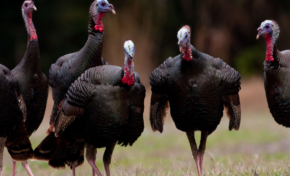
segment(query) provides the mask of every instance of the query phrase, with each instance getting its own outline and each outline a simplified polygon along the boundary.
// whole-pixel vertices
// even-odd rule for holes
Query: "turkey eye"
[[[105,3],[102,3],[101,6],[105,6]]]
[[[189,36],[186,34],[185,37],[186,38]]]
[[[29,5],[26,3],[23,5],[26,7]]]
[[[267,29],[270,27],[267,25],[266,28]]]

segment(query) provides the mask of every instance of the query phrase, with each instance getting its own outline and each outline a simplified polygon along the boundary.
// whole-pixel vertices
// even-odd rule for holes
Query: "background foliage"
[[[201,51],[221,58],[232,65],[244,75],[261,74],[263,67],[265,44],[263,40],[255,41],[256,29],[264,19],[275,19],[281,27],[281,36],[277,43],[280,49],[290,48],[289,43],[290,34],[289,30],[290,26],[289,20],[290,0],[236,0],[232,1],[224,0],[182,0],[178,1],[166,0],[121,0],[109,0],[115,7],[117,15],[108,14],[103,20],[105,27],[106,36],[103,56],[110,63],[116,65],[122,65],[123,59],[123,42],[127,39],[132,39],[136,46],[136,66],[144,80],[146,82],[151,71],[168,57],[179,54],[177,44],[176,34],[180,27],[188,23],[192,30],[192,43]],[[88,10],[92,0],[35,0],[38,11],[34,13],[33,19],[38,33],[41,51],[41,62],[43,70],[47,73],[50,66],[56,59],[65,54],[79,50],[84,44],[87,38]],[[0,20],[1,24],[0,35],[0,63],[12,68],[19,62],[24,53],[26,45],[26,33],[20,10],[23,0],[3,1],[0,7]]]

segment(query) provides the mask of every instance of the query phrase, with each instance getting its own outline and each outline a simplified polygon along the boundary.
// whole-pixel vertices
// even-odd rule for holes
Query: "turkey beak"
[[[111,12],[111,13],[115,15],[116,13],[113,5],[111,4],[110,3],[109,8]]]
[[[260,36],[262,31],[260,27],[257,29],[258,33],[256,37],[257,41],[258,40]]]
[[[183,49],[182,48],[183,42],[182,41],[178,41],[179,48],[180,52],[181,53]]]
[[[35,5],[33,5],[33,8],[36,12],[37,10],[37,9]]]

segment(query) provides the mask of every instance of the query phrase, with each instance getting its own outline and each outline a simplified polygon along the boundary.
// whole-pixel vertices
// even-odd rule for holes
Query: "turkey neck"
[[[78,53],[77,57],[74,58],[75,62],[76,60],[76,65],[83,66],[91,65],[92,66],[102,65],[102,61],[101,59],[103,43],[104,32],[101,32],[94,30],[95,23],[93,19],[91,19],[89,23],[88,34],[88,39],[85,45]]]
[[[188,43],[183,47],[182,51],[183,55],[182,58],[187,61],[193,60],[192,59],[192,54],[191,45],[192,44]]]
[[[134,62],[133,58],[129,58],[126,54],[125,59],[125,61],[123,69],[124,70],[124,74],[122,80],[123,83],[129,85],[129,86],[133,85],[135,81],[134,78]]]
[[[32,19],[32,12],[31,12],[27,14],[23,11],[22,13],[26,28],[27,29],[28,39],[26,51],[24,56],[19,64],[22,68],[32,71],[35,69],[41,71],[40,64],[40,55],[38,43],[38,39],[34,25]]]
[[[271,57],[273,61],[267,61],[267,55],[269,51],[268,51],[267,51],[266,55],[265,68],[265,70],[277,70],[281,67],[280,66],[279,62],[281,58],[281,54],[276,45],[277,44],[274,44],[272,49],[270,50],[274,53],[269,57]],[[267,45],[267,49],[268,50],[268,47]]]
[[[100,32],[99,30],[95,30],[95,26],[100,25],[98,26],[102,26],[102,22],[101,20],[104,15],[104,13],[99,13],[97,5],[97,1],[94,1],[90,7],[90,11],[89,12],[90,16],[90,20],[88,30],[88,39],[85,45],[72,60],[75,64],[79,66],[78,68],[82,68],[87,69],[88,67],[92,67],[100,65],[102,65],[102,59],[101,59],[103,43],[104,31]],[[82,70],[82,72],[84,71],[86,70]]]
[[[28,35],[29,39],[29,41],[30,41],[36,40],[37,42],[38,38],[36,32],[36,30],[33,23],[32,18],[32,12],[26,13],[25,14],[24,10],[22,10],[22,13],[24,20]]]
[[[279,67],[279,63],[281,56],[281,54],[276,45],[276,41],[279,35],[279,30],[278,32],[274,31],[272,34],[268,34],[265,36],[264,37],[266,41],[266,62],[265,66],[270,70],[271,69],[278,69]]]

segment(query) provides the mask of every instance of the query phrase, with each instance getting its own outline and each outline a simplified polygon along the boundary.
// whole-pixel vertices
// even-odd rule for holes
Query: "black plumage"
[[[231,106],[230,99],[240,90],[240,74],[230,67],[219,58],[214,58],[208,55],[201,53],[192,46],[191,47],[194,59],[188,62],[182,59],[182,55],[179,55],[174,58],[168,58],[163,64],[153,71],[150,77],[153,95],[151,101],[151,120],[153,128],[162,132],[162,124],[165,113],[164,110],[167,106],[168,100],[170,105],[170,111],[173,119],[178,129],[184,131],[196,130],[213,132],[219,123],[223,114],[223,106],[227,104],[230,110]],[[155,126],[155,118],[163,117],[157,122]],[[225,103],[228,99],[230,103]],[[231,125],[229,128],[233,128]]]
[[[67,97],[62,106],[58,121],[55,126],[55,134],[58,136],[62,134],[70,124],[82,117],[84,118],[81,123],[74,124],[79,126],[79,124],[83,125],[82,133],[80,135],[75,129],[73,133],[77,133],[76,136],[81,135],[87,142],[99,147],[104,147],[107,145],[107,141],[112,141],[116,140],[120,144],[126,146],[129,144],[132,145],[141,134],[144,128],[143,119],[144,102],[145,94],[145,89],[140,80],[139,75],[135,72],[135,83],[133,87],[128,87],[121,82],[124,73],[121,67],[113,66],[99,66],[88,70],[77,80],[72,85],[67,93]]]
[[[199,175],[201,175],[202,160],[205,148],[206,137],[211,134],[216,129],[222,118],[224,107],[226,108],[230,119],[229,129],[239,129],[241,115],[239,97],[238,93],[240,89],[240,74],[220,59],[216,58],[200,52],[190,45],[190,30],[188,26],[184,26],[177,35],[183,40],[179,43],[184,53],[173,58],[169,58],[151,73],[150,78],[150,83],[152,87],[152,92],[150,112],[150,121],[153,130],[163,131],[163,126],[169,106],[171,115],[175,124],[178,129],[187,133],[191,146],[195,161],[196,159]],[[202,131],[202,141],[198,151],[194,139],[194,131]]]

